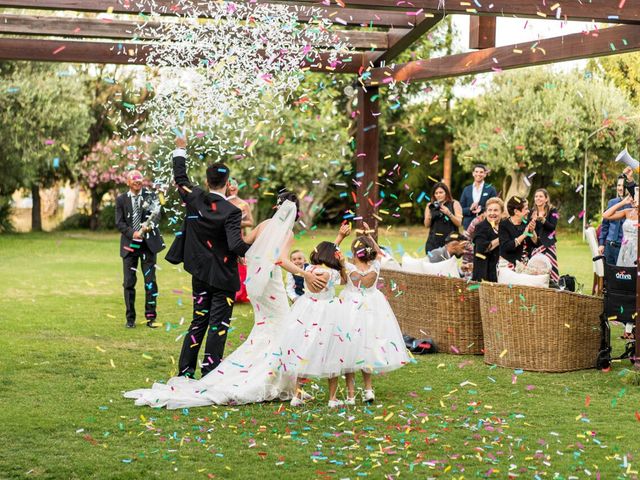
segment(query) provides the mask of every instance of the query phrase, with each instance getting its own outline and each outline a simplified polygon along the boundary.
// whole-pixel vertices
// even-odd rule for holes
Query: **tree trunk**
[[[451,190],[452,161],[453,153],[453,144],[450,138],[446,138],[444,144],[444,154],[443,177],[443,181]]]
[[[607,186],[604,182],[602,183],[601,184],[601,206],[600,211],[603,212],[606,210],[606,200]]]
[[[80,190],[78,185],[72,185],[69,181],[63,190],[64,202],[62,221],[77,213],[78,207],[79,196]]]
[[[90,225],[90,229],[93,231],[97,230],[99,225],[99,215],[101,199],[101,195],[99,195],[96,189],[91,189],[91,202]]]
[[[520,171],[509,171],[509,176],[505,179],[505,183],[502,190],[507,192],[504,198],[507,202],[511,197],[516,196],[526,199],[527,198],[531,188],[529,184],[525,182],[526,175]],[[508,189],[506,187],[507,179],[511,179]]]
[[[32,225],[31,232],[41,232],[42,230],[41,200],[40,197],[40,187],[35,184],[31,186],[32,200]]]
[[[40,192],[41,200],[42,204],[42,208],[41,212],[44,218],[51,218],[55,217],[58,211],[58,207],[59,199],[60,189],[58,184],[54,184],[51,188],[45,189]]]

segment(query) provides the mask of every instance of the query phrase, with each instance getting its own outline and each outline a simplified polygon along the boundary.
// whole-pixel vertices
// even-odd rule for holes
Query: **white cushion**
[[[399,271],[403,270],[400,264],[390,255],[383,255],[380,261],[380,264],[381,268],[389,270]]]
[[[507,268],[502,268],[498,270],[498,283],[501,284],[539,287],[548,288],[549,284],[549,275],[532,275],[521,273],[517,273]]]
[[[597,238],[596,231],[593,227],[590,227],[586,230],[585,235],[587,240],[591,251],[592,259],[600,255],[598,249],[598,242]],[[602,259],[593,262],[593,267],[594,273],[600,277],[604,277],[604,264]]]
[[[460,278],[456,256],[449,259],[441,262],[433,263],[427,261],[423,262],[423,273],[433,275],[443,276],[456,278]]]
[[[423,268],[424,258],[415,258],[408,255],[404,254],[402,258],[402,271],[413,273],[424,273]]]

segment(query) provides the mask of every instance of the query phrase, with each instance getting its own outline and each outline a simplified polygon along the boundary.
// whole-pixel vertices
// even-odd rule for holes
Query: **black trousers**
[[[203,376],[216,368],[222,360],[235,297],[235,292],[217,289],[197,279],[192,276],[193,298],[193,320],[184,339],[179,361],[179,375],[194,377],[197,365],[197,361],[200,348],[206,336],[204,355],[201,371]]]
[[[156,259],[156,255],[150,251],[144,242],[143,242],[140,248],[134,252],[130,252],[127,256],[123,258],[124,294],[126,309],[126,321],[133,324],[136,320],[135,303],[138,264],[141,264],[144,279],[145,301],[145,316],[147,320],[152,320],[156,318],[156,308],[158,292],[155,269]]]

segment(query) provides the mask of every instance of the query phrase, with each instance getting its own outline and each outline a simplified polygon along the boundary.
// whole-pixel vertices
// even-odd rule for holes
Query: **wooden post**
[[[496,17],[480,16],[470,16],[469,45],[469,49],[479,49],[494,48],[495,46],[496,32]]]
[[[453,144],[451,139],[445,139],[444,146],[444,151],[443,174],[443,181],[451,190],[452,163],[453,153]]]
[[[379,139],[378,123],[379,104],[378,100],[379,92],[378,87],[358,88],[358,109],[356,143],[356,177],[357,187],[356,224],[360,229],[364,220],[374,230],[373,237],[377,238],[378,222],[376,218],[378,197],[378,185]]]

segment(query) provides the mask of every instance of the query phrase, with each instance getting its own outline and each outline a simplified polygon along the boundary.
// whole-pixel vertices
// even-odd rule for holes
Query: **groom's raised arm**
[[[181,148],[177,148],[177,149],[173,151],[173,168],[174,180],[179,187],[185,188],[190,190],[193,186],[187,174],[186,164],[186,160],[187,154],[185,149]]]

